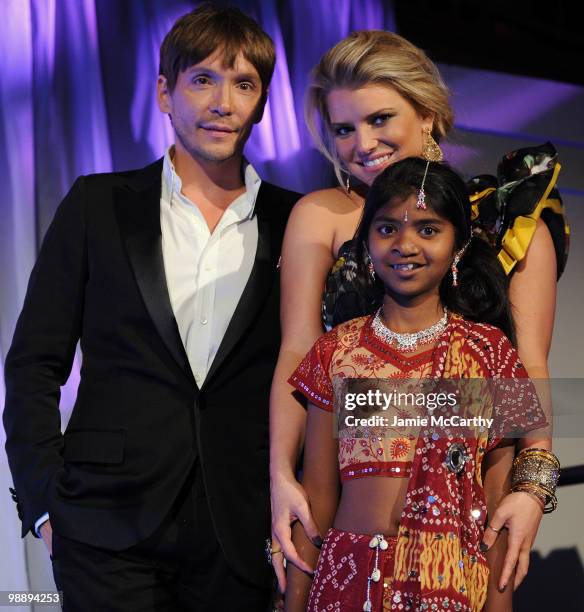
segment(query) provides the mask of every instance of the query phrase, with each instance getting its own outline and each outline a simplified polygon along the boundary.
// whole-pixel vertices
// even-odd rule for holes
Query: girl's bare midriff
[[[409,478],[401,478],[377,476],[370,476],[348,481],[343,484],[341,497],[334,523],[334,527],[340,530],[364,534],[371,534],[381,533],[389,537],[397,535],[402,510],[409,481]]]

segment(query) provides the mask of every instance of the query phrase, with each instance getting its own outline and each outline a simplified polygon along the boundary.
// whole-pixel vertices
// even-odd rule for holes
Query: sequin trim
[[[411,462],[398,462],[376,463],[371,462],[365,463],[360,462],[357,466],[349,465],[344,467],[341,471],[341,481],[347,481],[353,479],[371,476],[386,476],[400,478],[405,478],[410,476],[411,472]]]

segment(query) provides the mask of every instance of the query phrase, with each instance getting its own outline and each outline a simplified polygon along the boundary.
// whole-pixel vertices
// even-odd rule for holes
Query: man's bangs
[[[245,48],[246,38],[237,32],[231,33],[226,33],[222,28],[210,28],[194,41],[191,47],[177,57],[178,63],[177,67],[179,72],[185,71],[192,66],[201,62],[210,56],[219,53],[222,57],[222,67],[227,69],[233,67],[238,54]]]

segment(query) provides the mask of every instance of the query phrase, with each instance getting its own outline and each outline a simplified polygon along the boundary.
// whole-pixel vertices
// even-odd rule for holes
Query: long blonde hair
[[[343,184],[341,163],[336,152],[326,98],[331,91],[338,88],[357,88],[374,83],[390,86],[406,99],[421,117],[433,116],[432,136],[438,141],[448,133],[453,123],[453,114],[449,100],[449,92],[437,68],[422,50],[395,33],[377,30],[365,30],[352,33],[325,53],[313,70],[305,102],[305,119],[310,132],[318,148],[333,164],[339,183]]]

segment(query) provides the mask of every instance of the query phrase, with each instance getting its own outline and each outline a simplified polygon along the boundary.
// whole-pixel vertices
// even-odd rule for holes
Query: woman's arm
[[[483,483],[487,505],[488,519],[488,524],[499,530],[503,526],[496,523],[495,514],[496,509],[509,490],[511,483],[511,471],[514,455],[515,446],[512,440],[505,445],[500,445],[486,454],[483,463],[483,470],[484,474]],[[501,592],[498,578],[503,566],[507,550],[509,537],[504,529],[498,535],[495,542],[490,548],[486,554],[490,571],[488,584],[487,599],[483,612],[512,612],[512,589],[506,588]],[[487,526],[486,531],[493,531]]]
[[[556,308],[556,254],[551,235],[545,223],[538,218],[535,233],[523,261],[519,262],[517,269],[511,278],[509,294],[513,310],[513,318],[517,332],[517,350],[530,378],[534,381],[543,407],[549,420],[551,416],[551,396],[546,382],[549,377],[548,359],[552,338]],[[552,444],[551,435],[522,438],[518,443],[519,450],[534,446],[551,450]]]
[[[534,381],[542,406],[551,424],[551,396],[547,382],[549,374],[547,363],[554,323],[557,278],[555,249],[547,225],[539,218],[535,233],[525,257],[519,264],[511,279],[509,293],[516,327],[519,355],[529,375]],[[499,586],[508,585],[515,570],[514,590],[520,585],[528,571],[530,554],[542,518],[543,504],[534,496],[523,491],[506,495],[491,516],[496,525],[506,525],[509,529],[508,545],[504,563],[495,571],[500,573]],[[551,429],[542,434],[517,439],[517,450],[534,447],[552,450]],[[490,547],[500,538],[491,530],[486,530],[483,542]]]
[[[519,263],[510,283],[509,294],[513,310],[513,317],[515,322],[519,355],[530,377],[536,386],[541,403],[551,423],[551,396],[547,382],[549,376],[548,359],[554,324],[557,282],[556,255],[551,235],[545,223],[538,218],[536,230],[524,259]],[[552,450],[551,430],[548,435],[522,438],[518,440],[518,450],[531,447],[537,447]]]
[[[547,362],[552,338],[556,303],[557,269],[555,250],[550,232],[542,220],[538,219],[535,233],[529,246],[525,258],[519,262],[510,282],[509,293],[516,330],[519,354],[527,371],[532,379],[547,378],[548,374]]]
[[[303,443],[306,423],[306,409],[293,395],[293,387],[286,381],[323,331],[320,317],[322,294],[326,276],[333,263],[332,250],[334,239],[334,218],[328,206],[320,203],[326,191],[304,196],[295,206],[290,217],[283,242],[281,273],[281,312],[282,344],[273,380],[270,401],[270,464],[273,541],[281,546],[287,559],[308,571],[292,545],[290,524],[298,518],[309,536],[317,543],[320,535],[311,515],[306,493],[296,480],[295,471]],[[285,575],[282,563],[282,554],[274,557],[274,567],[281,591],[286,590]]]
[[[333,430],[333,415],[309,403],[302,483],[310,501],[310,509],[320,532],[325,533],[332,526],[338,505],[340,487],[338,465],[338,441]],[[292,612],[305,612],[312,578],[290,563],[287,572],[288,584],[285,600],[285,610]],[[300,556],[307,561],[310,568],[315,568],[318,560],[319,550],[307,537],[301,525],[297,523],[293,531],[293,542]]]

